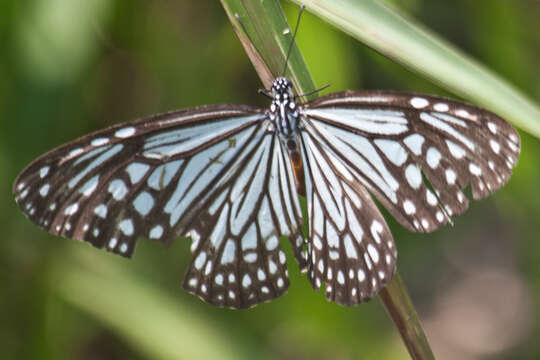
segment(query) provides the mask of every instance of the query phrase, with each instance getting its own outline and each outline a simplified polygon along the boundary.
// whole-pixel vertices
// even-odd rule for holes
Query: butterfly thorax
[[[274,80],[270,89],[273,97],[270,107],[270,120],[273,121],[281,138],[287,142],[293,141],[295,144],[297,135],[299,114],[297,110],[297,105],[293,94],[291,81],[283,77],[279,77]]]

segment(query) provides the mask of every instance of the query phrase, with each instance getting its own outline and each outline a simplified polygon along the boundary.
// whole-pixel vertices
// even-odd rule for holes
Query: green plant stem
[[[268,88],[273,78],[281,73],[294,29],[290,29],[285,37],[282,30],[289,29],[279,1],[273,0],[253,1],[231,0],[221,0],[224,7],[246,51],[266,88]],[[379,296],[381,300],[397,327],[407,348],[413,359],[434,359],[432,352],[415,310],[397,271],[392,281],[388,286],[380,291]],[[298,93],[305,93],[315,88],[314,82],[295,43],[289,60],[287,76],[292,80]],[[240,18],[246,30],[255,32],[247,35],[237,21],[235,14]]]
[[[271,0],[250,1],[246,0],[220,0],[238,36],[264,85],[268,89],[274,79],[282,74],[287,52],[292,40],[292,33],[294,29],[290,29],[279,1]],[[295,42],[292,49],[287,66],[286,76],[292,81],[296,90],[300,93],[306,93],[316,88],[300,51]],[[246,30],[247,34],[242,29],[235,15],[239,18]]]
[[[380,300],[385,307],[389,315],[396,325],[407,348],[412,358],[421,360],[434,359],[434,356],[413,305],[409,297],[405,286],[397,270],[393,279],[387,286],[380,291],[378,295]]]

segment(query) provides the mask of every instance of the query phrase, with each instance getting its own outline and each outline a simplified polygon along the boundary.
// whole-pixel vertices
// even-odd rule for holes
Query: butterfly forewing
[[[97,247],[102,247],[125,256],[130,256],[133,251],[136,237],[143,236],[168,244],[176,237],[184,235],[188,223],[198,212],[198,199],[212,191],[210,183],[229,167],[232,159],[260,123],[264,115],[251,108],[245,107],[229,108],[222,105],[175,112],[112,127],[89,135],[56,149],[41,157],[26,168],[15,182],[14,187],[17,202],[30,219],[53,234],[90,242]],[[179,199],[185,201],[179,207]],[[231,146],[235,141],[237,146]]]
[[[451,216],[463,213],[469,204],[462,190],[470,184],[474,200],[482,198],[500,188],[509,178],[518,158],[520,146],[518,134],[507,122],[491,112],[458,102],[438,97],[387,92],[345,92],[324,97],[306,105],[301,112],[305,123],[305,131],[317,136],[325,152],[334,152],[353,174],[390,212],[404,226],[413,231],[433,231],[449,221]]]

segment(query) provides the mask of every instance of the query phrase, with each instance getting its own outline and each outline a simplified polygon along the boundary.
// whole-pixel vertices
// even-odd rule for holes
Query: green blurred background
[[[246,311],[213,308],[182,290],[180,281],[189,262],[189,240],[179,240],[167,250],[154,243],[140,241],[134,258],[129,261],[82,244],[49,235],[29,222],[18,210],[11,194],[11,185],[18,172],[36,156],[76,137],[112,124],[163,111],[205,104],[230,102],[266,105],[267,100],[255,92],[261,85],[218,1],[144,0],[4,0],[0,2],[0,215],[2,227],[0,246],[0,358],[5,359],[193,359],[197,358],[264,359],[381,359],[409,358],[396,330],[377,299],[352,309],[325,302],[323,292],[315,294],[289,255],[290,288],[286,296]],[[539,217],[540,141],[522,132],[522,155],[510,183],[489,199],[472,203],[468,212],[455,220],[455,225],[427,235],[409,233],[388,217],[399,249],[399,268],[437,356],[442,359],[540,359],[540,266]],[[540,2],[531,0],[457,0],[395,0],[394,4],[487,66],[535,100],[540,100]],[[330,92],[346,89],[390,89],[451,95],[306,13],[297,40],[318,85],[331,83]],[[298,8],[285,3],[288,18],[294,20]]]

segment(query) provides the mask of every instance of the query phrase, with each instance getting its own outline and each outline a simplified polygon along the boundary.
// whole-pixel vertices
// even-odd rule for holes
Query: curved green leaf
[[[540,138],[540,108],[516,88],[452,45],[413,20],[406,17],[381,1],[371,0],[292,0],[299,4],[304,4],[308,10],[386,56],[429,78],[443,87],[458,95],[469,99],[497,113],[524,130]]]
[[[114,330],[136,349],[150,358],[157,359],[229,359],[248,358],[241,345],[216,323],[185,307],[176,299],[171,298],[143,279],[135,279],[101,254],[85,252],[77,248],[71,255],[74,259],[73,263],[58,260],[58,265],[53,270],[51,284],[60,298],[70,304],[88,313]],[[65,259],[71,256],[60,256]]]

